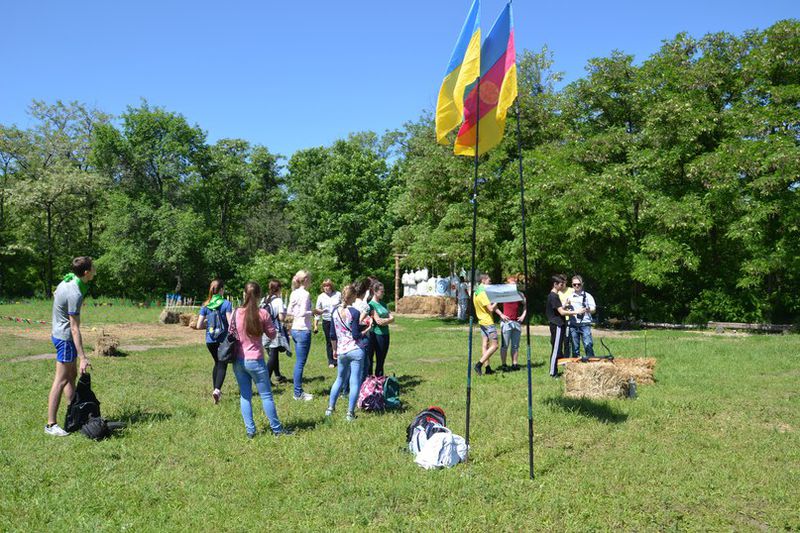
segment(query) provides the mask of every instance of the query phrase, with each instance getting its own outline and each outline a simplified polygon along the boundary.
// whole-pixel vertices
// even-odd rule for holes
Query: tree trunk
[[[46,277],[45,286],[46,298],[52,298],[53,264],[52,237],[52,205],[48,204],[46,207],[47,219],[47,256]]]

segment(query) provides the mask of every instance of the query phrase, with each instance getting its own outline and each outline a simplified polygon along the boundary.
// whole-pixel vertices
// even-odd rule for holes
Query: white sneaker
[[[46,434],[53,436],[64,437],[70,434],[63,429],[57,424],[54,424],[51,426],[46,425],[44,430]]]
[[[294,396],[294,400],[310,401],[313,399],[313,395],[312,395],[308,393],[304,392],[299,396]]]

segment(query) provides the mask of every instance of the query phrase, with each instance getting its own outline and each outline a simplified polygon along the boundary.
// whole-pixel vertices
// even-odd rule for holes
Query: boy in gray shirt
[[[80,357],[80,373],[84,374],[90,365],[84,350],[80,329],[80,309],[90,281],[94,278],[95,272],[91,256],[72,259],[72,270],[57,287],[53,297],[52,330],[52,341],[56,349],[56,368],[55,377],[48,397],[48,421],[44,433],[55,436],[65,436],[69,434],[55,423],[62,393],[66,393],[67,400],[70,401],[74,392],[78,369],[76,359]]]

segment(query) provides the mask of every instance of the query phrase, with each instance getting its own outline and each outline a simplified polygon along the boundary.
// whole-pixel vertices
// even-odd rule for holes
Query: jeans
[[[278,417],[272,394],[268,369],[263,359],[251,360],[245,360],[236,358],[233,367],[240,391],[240,409],[248,435],[254,435],[256,431],[252,407],[252,382],[255,382],[262,404],[263,410],[269,421],[271,430],[275,433],[280,432],[283,428]]]
[[[333,409],[339,396],[340,390],[347,379],[349,374],[349,393],[348,412],[354,412],[360,389],[361,381],[361,367],[364,357],[364,351],[359,348],[353,350],[344,354],[339,354],[338,358],[337,377],[330,391],[329,408]]]
[[[330,334],[331,320],[322,320],[322,327],[323,331],[326,341],[326,349],[328,361],[328,365],[336,365],[336,361],[333,356],[333,352]]]
[[[591,332],[591,324],[582,324],[578,325],[570,325],[570,334],[572,349],[572,353],[573,357],[580,357],[580,337],[583,336],[583,343],[586,357],[594,357],[592,333]]]
[[[296,359],[293,376],[294,392],[294,396],[298,397],[303,394],[302,382],[303,370],[307,360],[310,349],[311,339],[311,332],[308,330],[294,330],[290,333],[295,344],[295,353]]]
[[[212,382],[214,389],[221,389],[226,376],[228,363],[219,361],[218,356],[219,342],[207,343],[207,347],[214,361],[214,365],[212,373]]]

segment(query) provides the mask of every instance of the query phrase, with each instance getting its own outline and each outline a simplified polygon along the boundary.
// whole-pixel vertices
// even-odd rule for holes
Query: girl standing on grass
[[[202,329],[207,325],[206,332],[206,344],[214,362],[212,373],[212,382],[213,388],[212,395],[215,405],[219,402],[221,395],[221,390],[227,371],[227,363],[218,361],[218,351],[220,342],[226,335],[230,324],[232,309],[231,303],[224,298],[224,281],[218,278],[212,281],[209,288],[208,296],[201,309],[195,328]]]
[[[303,390],[302,385],[303,370],[310,350],[312,322],[313,313],[310,295],[308,289],[311,279],[309,273],[304,270],[299,270],[292,279],[292,291],[286,313],[293,316],[291,335],[294,341],[296,359],[293,378],[294,388],[294,400],[310,401],[314,397]]]
[[[329,368],[333,368],[337,365],[334,357],[333,352],[330,335],[331,311],[341,303],[341,294],[337,291],[331,279],[325,279],[321,285],[322,293],[318,295],[314,313],[321,316],[323,333],[326,340],[326,348]],[[316,321],[315,317],[315,323],[314,332],[317,333]]]
[[[360,314],[358,323],[362,326],[371,326],[371,320],[370,316],[371,308],[368,302],[370,295],[370,288],[373,282],[371,278],[367,277],[354,284],[354,289],[356,293],[355,299],[352,305]],[[366,378],[368,369],[372,368],[372,359],[369,335],[365,335],[359,341],[359,346],[364,352],[366,359],[365,363],[361,369],[361,382]]]
[[[384,286],[381,282],[374,282],[371,289],[372,297],[369,303],[371,310],[372,328],[370,332],[370,351],[375,354],[375,368],[374,375],[379,376],[384,376],[384,364],[388,353],[390,337],[389,334],[389,324],[394,323],[394,317],[390,311],[383,305],[381,301],[385,293]],[[368,375],[372,375],[373,371],[372,364],[372,357],[370,357],[368,371]]]
[[[331,314],[331,338],[334,345],[334,351],[338,356],[337,377],[331,389],[329,399],[329,405],[325,413],[326,416],[332,416],[341,388],[345,382],[349,380],[349,399],[346,420],[351,421],[356,418],[354,412],[359,393],[361,381],[361,366],[364,359],[364,352],[358,341],[364,337],[360,323],[360,312],[352,306],[357,292],[352,285],[347,285],[342,292],[342,305],[335,308]]]
[[[240,407],[248,438],[254,438],[256,431],[252,408],[252,383],[255,382],[264,412],[268,419],[273,434],[278,435],[292,434],[291,431],[283,427],[278,417],[272,394],[268,370],[264,360],[264,352],[262,342],[262,335],[266,334],[267,338],[274,339],[276,331],[267,310],[258,308],[261,297],[261,289],[258,283],[251,281],[246,284],[243,305],[234,312],[229,331],[239,338],[236,359],[233,366],[240,391]]]
[[[281,297],[281,290],[282,286],[279,280],[274,279],[269,282],[268,288],[269,292],[269,296],[262,301],[260,307],[268,312],[273,323],[276,328],[276,336],[272,339],[267,338],[263,340],[268,352],[269,357],[267,365],[270,377],[275,374],[278,383],[284,383],[288,382],[287,378],[280,373],[279,364],[279,357],[280,349],[279,335],[285,335],[283,328],[283,322],[286,316],[285,307]]]

